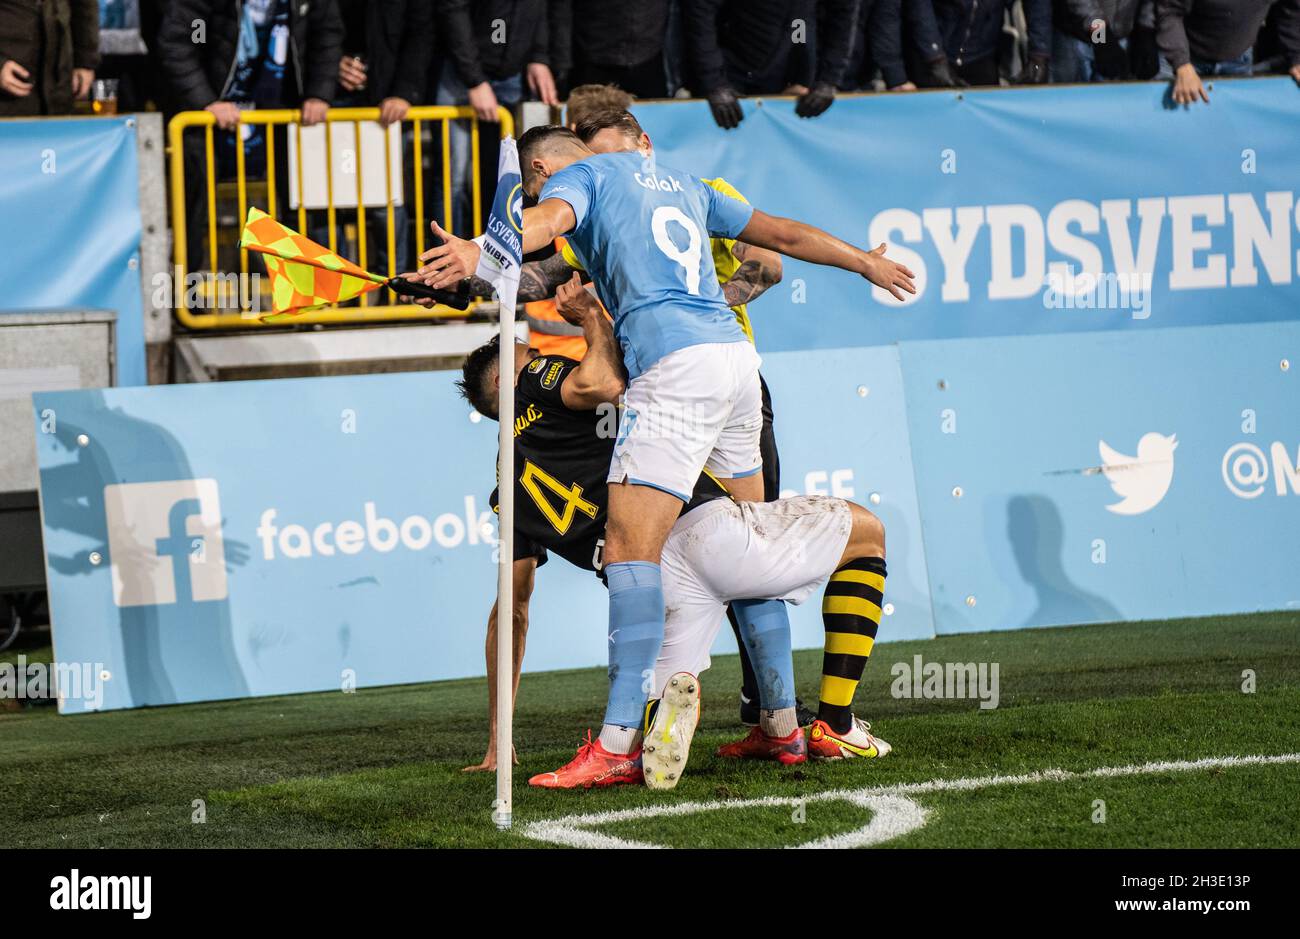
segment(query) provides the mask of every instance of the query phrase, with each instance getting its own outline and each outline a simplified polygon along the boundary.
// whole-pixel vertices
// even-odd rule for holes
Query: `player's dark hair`
[[[577,135],[585,145],[599,132],[611,128],[617,129],[631,140],[638,140],[644,132],[636,118],[627,109],[607,109],[593,113],[580,122],[577,127]]]
[[[490,340],[472,351],[467,355],[462,367],[462,379],[455,384],[462,397],[466,399],[477,412],[495,420],[497,416],[496,390],[492,385],[492,376],[499,359],[499,336],[494,336]]]
[[[517,144],[518,155],[523,178],[527,182],[534,172],[530,164],[534,158],[552,152],[559,146],[569,145],[573,148],[586,151],[585,145],[577,135],[566,127],[558,125],[550,125],[531,128],[520,137]]]

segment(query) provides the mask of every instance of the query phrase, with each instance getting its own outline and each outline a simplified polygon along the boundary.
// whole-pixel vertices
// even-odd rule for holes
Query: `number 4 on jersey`
[[[582,497],[582,488],[576,484],[565,486],[531,461],[526,461],[519,481],[542,513],[561,535],[566,534],[573,521],[575,512],[580,511],[593,520],[599,511],[596,505]],[[563,501],[558,511],[549,498],[543,492],[544,487]]]

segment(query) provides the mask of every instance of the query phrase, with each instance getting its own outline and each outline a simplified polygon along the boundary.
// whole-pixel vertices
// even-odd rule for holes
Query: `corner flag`
[[[497,604],[497,741],[497,796],[492,817],[500,830],[508,829],[512,823],[513,605],[513,578],[514,455],[513,444],[514,382],[503,378],[514,375],[515,306],[522,259],[523,219],[523,195],[516,143],[512,137],[501,141],[497,188],[485,233],[475,239],[482,249],[476,274],[494,285],[499,307],[500,347],[498,413],[499,434],[498,501],[499,562]]]

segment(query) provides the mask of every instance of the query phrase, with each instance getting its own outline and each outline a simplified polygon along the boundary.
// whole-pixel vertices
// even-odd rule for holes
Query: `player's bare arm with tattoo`
[[[733,308],[752,302],[782,279],[782,261],[780,255],[775,252],[737,241],[732,248],[732,253],[741,265],[722,287],[726,303]]]
[[[559,251],[542,261],[530,261],[521,266],[517,298],[518,302],[529,302],[548,299],[554,296],[558,287],[568,281],[575,271],[567,262]],[[491,297],[493,286],[482,278],[473,275],[469,280],[469,289],[472,296]]]

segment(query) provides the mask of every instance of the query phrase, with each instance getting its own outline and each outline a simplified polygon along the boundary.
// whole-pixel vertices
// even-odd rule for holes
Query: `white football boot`
[[[700,713],[700,683],[697,677],[687,672],[678,672],[669,678],[650,725],[644,734],[642,746],[642,768],[646,785],[652,789],[669,790],[675,787],[685,768],[693,735],[698,724]]]

